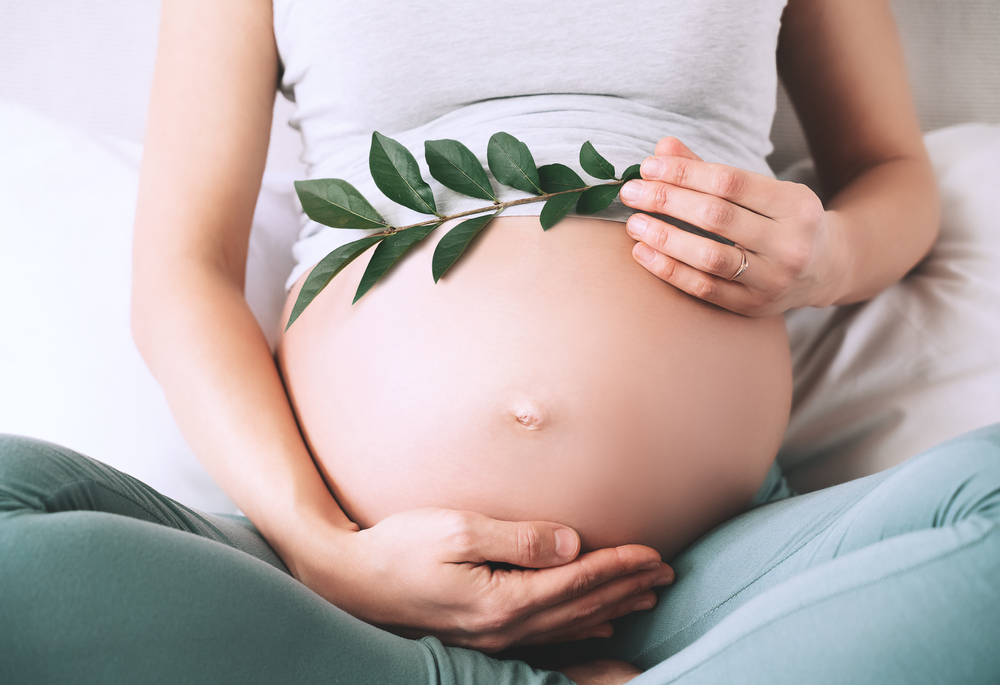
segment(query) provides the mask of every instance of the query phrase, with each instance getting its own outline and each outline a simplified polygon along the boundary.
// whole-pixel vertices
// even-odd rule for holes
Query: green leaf
[[[566,165],[560,164],[550,164],[538,168],[538,172],[541,188],[547,193],[552,193],[586,187],[587,184],[580,178],[578,174]]]
[[[493,135],[490,139],[487,150],[487,159],[489,167],[496,179],[501,183],[532,194],[542,194],[538,172],[531,154],[526,145],[509,134],[500,132]]]
[[[599,154],[591,143],[587,140],[582,147],[580,153],[580,164],[584,171],[590,175],[600,179],[615,179],[614,168],[604,157]]]
[[[318,180],[295,181],[294,186],[304,210],[310,219],[327,226],[338,228],[380,228],[386,226],[386,222],[365,198],[349,182],[339,179],[316,179]]]
[[[423,214],[437,214],[433,193],[429,185],[423,180],[415,158],[407,149],[396,141],[373,131],[369,162],[371,174],[377,186],[389,199],[408,208]]]
[[[564,218],[579,198],[579,194],[575,193],[567,193],[562,195],[558,195],[548,200],[543,207],[539,217],[542,228],[546,231]]]
[[[626,182],[632,180],[641,178],[640,169],[640,164],[633,164],[626,169],[622,176],[622,180]]]
[[[426,226],[417,226],[389,235],[378,245],[368,265],[357,290],[352,304],[358,301],[391,267],[398,260],[412,247],[440,225],[439,223]]]
[[[486,200],[497,201],[488,177],[479,160],[467,147],[458,141],[445,139],[425,142],[425,155],[431,176],[440,182],[444,186],[462,194]]]
[[[299,293],[285,328],[286,331],[305,309],[343,268],[373,245],[383,240],[386,235],[370,236],[342,245],[328,254],[313,268]]]
[[[452,229],[441,239],[436,247],[432,260],[432,272],[435,283],[440,279],[466,249],[473,239],[500,211],[489,214],[483,215],[464,221]]]
[[[604,209],[612,203],[618,194],[621,185],[615,184],[603,185],[593,186],[581,193],[576,209],[577,213],[586,215],[594,213]]]

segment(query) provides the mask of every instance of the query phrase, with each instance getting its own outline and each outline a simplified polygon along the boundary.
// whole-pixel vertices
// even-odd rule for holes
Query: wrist
[[[327,521],[321,521],[304,526],[287,535],[279,544],[282,549],[272,546],[282,559],[291,574],[303,584],[332,603],[340,605],[341,595],[348,587],[352,574],[358,571],[356,545],[359,535],[356,525],[353,530]]]
[[[822,258],[825,264],[820,270],[817,295],[808,306],[821,307],[844,304],[851,296],[855,265],[849,247],[849,218],[839,211],[827,209],[825,214],[827,241]]]
[[[283,498],[288,506],[271,508],[250,518],[272,548],[277,553],[293,576],[312,587],[304,578],[314,577],[320,569],[327,575],[335,573],[337,569],[344,568],[341,557],[346,547],[360,528],[348,519],[328,492],[326,499],[321,501],[305,499],[296,502],[293,497]]]

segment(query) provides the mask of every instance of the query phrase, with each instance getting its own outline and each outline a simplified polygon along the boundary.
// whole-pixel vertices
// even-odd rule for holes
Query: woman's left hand
[[[704,162],[674,137],[659,141],[654,156],[646,159],[641,165],[642,180],[628,181],[621,190],[621,200],[632,208],[673,217],[735,242],[734,247],[691,233],[643,213],[631,216],[627,224],[628,233],[638,241],[632,256],[650,272],[683,291],[734,312],[750,316],[769,316],[797,307],[833,305],[848,261],[840,252],[836,213],[825,211],[820,199],[805,185],[782,181],[729,166]]]

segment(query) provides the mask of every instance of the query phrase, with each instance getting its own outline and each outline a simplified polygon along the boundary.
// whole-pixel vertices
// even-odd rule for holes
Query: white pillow
[[[877,472],[960,433],[1000,421],[1000,125],[966,124],[933,131],[925,137],[938,180],[942,201],[941,235],[929,255],[905,279],[866,303],[852,306],[792,311],[786,315],[794,359],[794,407],[779,458],[793,486],[804,491]],[[812,167],[801,163],[791,170],[794,180],[809,181]]]
[[[69,129],[20,105],[0,100],[0,311],[4,317],[0,346],[0,432],[23,434],[56,442],[108,463],[139,478],[184,504],[209,511],[234,512],[235,507],[202,469],[176,428],[160,389],[133,345],[129,325],[131,231],[135,207],[140,145],[122,139],[98,138]],[[248,299],[272,342],[276,339],[285,278],[292,267],[290,248],[298,228],[290,177],[266,178],[258,205],[248,260]]]

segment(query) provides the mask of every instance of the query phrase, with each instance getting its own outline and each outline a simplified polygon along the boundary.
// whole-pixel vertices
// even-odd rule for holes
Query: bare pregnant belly
[[[310,306],[283,338],[278,357],[304,436],[327,483],[350,518],[365,528],[396,512],[423,507],[443,507],[476,511],[505,520],[549,520],[572,526],[581,534],[585,550],[627,543],[649,544],[668,558],[708,529],[744,509],[760,485],[778,448],[787,421],[791,390],[789,351],[782,317],[751,320],[691,298],[643,270],[631,257],[632,240],[619,222],[569,218],[544,234],[533,216],[496,219],[438,284],[432,281],[430,259],[442,229],[433,234],[355,305],[350,304],[370,253],[344,270]]]

